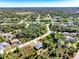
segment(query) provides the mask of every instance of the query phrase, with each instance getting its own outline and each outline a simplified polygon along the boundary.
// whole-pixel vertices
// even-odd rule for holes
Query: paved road
[[[74,58],[75,59],[79,59],[79,50],[77,54]]]

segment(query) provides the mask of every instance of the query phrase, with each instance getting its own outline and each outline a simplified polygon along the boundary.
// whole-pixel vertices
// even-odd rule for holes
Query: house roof
[[[43,47],[42,43],[38,42],[35,44],[35,48],[38,49]]]
[[[1,50],[5,47],[2,46],[0,46],[0,50]]]
[[[67,42],[75,42],[77,40],[75,38],[68,36],[67,36],[65,40]]]
[[[21,42],[17,39],[15,39],[11,41],[12,43],[17,42]]]
[[[5,38],[13,38],[14,35],[10,33],[6,33],[2,34],[3,38],[5,35]]]
[[[1,44],[0,42],[0,46],[4,47],[5,46],[8,44],[6,42],[2,42]]]
[[[6,35],[11,36],[13,34],[9,33],[5,33],[1,35]]]

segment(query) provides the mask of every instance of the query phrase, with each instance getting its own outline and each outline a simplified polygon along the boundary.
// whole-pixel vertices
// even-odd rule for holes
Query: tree
[[[21,50],[17,45],[16,50],[16,51],[18,54]]]
[[[0,37],[0,42],[2,42],[6,40],[2,37]]]
[[[0,59],[4,59],[4,57],[1,53],[0,55]]]

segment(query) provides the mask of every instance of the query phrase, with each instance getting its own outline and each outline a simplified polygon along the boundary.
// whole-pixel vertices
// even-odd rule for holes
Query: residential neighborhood
[[[5,9],[5,12],[1,11],[3,13],[0,13],[0,58],[3,59],[78,59],[79,53],[79,18],[77,14],[76,15],[72,14],[71,16],[71,11],[65,11],[65,10],[61,12],[62,11],[51,10],[53,11],[28,11],[30,12],[26,11],[20,11],[20,12],[15,9],[14,8],[14,12],[13,10],[11,11],[12,10],[6,11]],[[73,10],[72,12],[74,12]]]

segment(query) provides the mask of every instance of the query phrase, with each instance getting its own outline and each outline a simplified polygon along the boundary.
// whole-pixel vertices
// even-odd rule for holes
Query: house
[[[47,15],[44,17],[43,16],[43,20],[49,20],[50,21],[51,20],[51,16],[49,14]]]
[[[74,25],[72,20],[68,20],[65,24],[65,27],[73,27]]]
[[[65,42],[69,43],[72,42],[76,42],[76,39],[72,37],[68,36],[66,36],[65,41]]]
[[[40,42],[35,42],[35,48],[38,49],[43,47],[42,43]]]
[[[3,53],[5,48],[7,45],[7,43],[6,42],[2,42],[1,44],[0,42],[0,54],[2,54]]]
[[[61,20],[61,17],[59,16],[54,16],[52,20],[52,21],[57,22]]]
[[[14,35],[10,33],[3,33],[2,36],[3,37],[7,39],[12,39]]]
[[[57,44],[62,45],[64,45],[64,41],[60,40],[59,41],[58,39]]]
[[[3,50],[5,48],[2,46],[0,46],[0,50]]]
[[[23,32],[19,32],[16,36],[16,38],[23,37],[25,36],[25,33]]]
[[[21,43],[18,39],[13,39],[15,40],[11,40],[11,44],[18,45],[22,44]]]
[[[0,42],[0,46],[5,47],[7,46],[7,43],[6,42],[2,42],[1,44]]]

